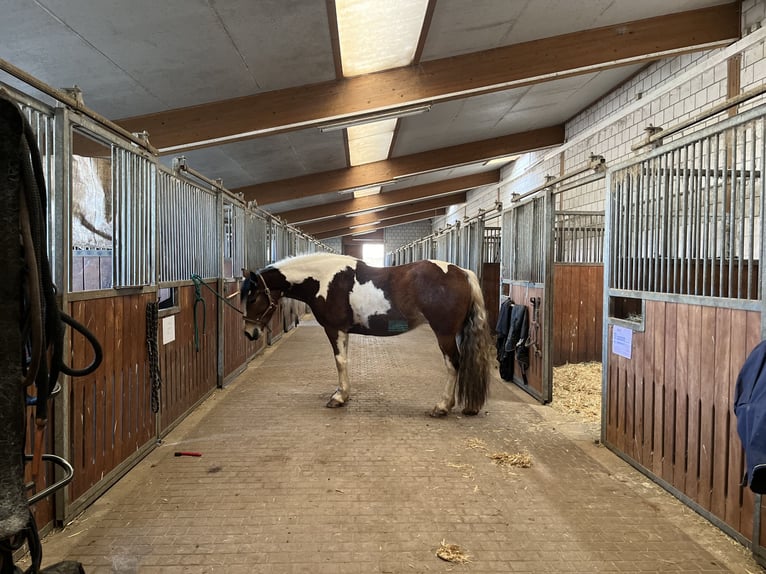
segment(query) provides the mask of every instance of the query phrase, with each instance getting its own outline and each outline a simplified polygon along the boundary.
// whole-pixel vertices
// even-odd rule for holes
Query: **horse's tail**
[[[457,399],[463,406],[463,412],[467,414],[478,414],[487,399],[493,361],[493,345],[483,296],[479,282],[475,274],[469,270],[465,270],[471,290],[471,305],[462,328],[460,343],[460,358],[457,382]]]

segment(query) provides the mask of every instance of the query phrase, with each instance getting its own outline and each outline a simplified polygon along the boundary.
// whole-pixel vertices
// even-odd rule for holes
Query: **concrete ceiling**
[[[342,75],[334,13],[335,0],[131,0],[0,0],[0,52],[4,60],[55,87],[80,86],[87,106],[133,132],[145,130],[166,163],[183,154],[189,166],[211,178],[221,178],[227,188],[321,238],[350,234],[348,216],[387,207],[370,229],[433,216],[450,203],[465,202],[465,192],[498,180],[497,166],[485,166],[488,159],[551,146],[564,142],[564,122],[656,59],[732,43],[739,35],[739,3],[716,0],[471,0],[430,0],[414,63],[410,66],[346,79]],[[389,159],[349,168],[346,131],[322,132],[319,127],[335,120],[425,103],[432,105],[429,112],[399,119]],[[384,183],[381,195],[354,200],[348,189]],[[0,81],[20,87],[15,77],[0,73]]]

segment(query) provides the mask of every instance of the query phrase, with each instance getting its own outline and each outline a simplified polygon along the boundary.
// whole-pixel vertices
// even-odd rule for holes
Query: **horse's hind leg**
[[[338,387],[326,405],[329,408],[335,408],[344,406],[349,397],[350,386],[349,382],[347,366],[348,342],[348,333],[340,331],[326,330],[327,335],[332,345],[334,353],[339,382]]]
[[[459,360],[459,351],[454,337],[437,336],[438,343],[443,354],[448,373],[447,379],[442,396],[431,412],[431,417],[443,417],[449,414],[455,403],[455,389],[457,380]]]

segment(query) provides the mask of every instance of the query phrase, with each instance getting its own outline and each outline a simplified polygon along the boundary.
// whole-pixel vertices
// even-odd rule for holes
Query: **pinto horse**
[[[283,296],[307,303],[333,347],[339,384],[326,406],[331,408],[344,406],[349,399],[350,387],[347,369],[348,333],[378,336],[397,335],[427,322],[435,334],[447,366],[448,376],[442,396],[431,412],[434,417],[446,416],[456,404],[455,389],[465,415],[477,415],[487,398],[493,347],[480,285],[473,272],[445,262],[425,260],[393,267],[374,267],[350,256],[319,253],[284,259],[255,272],[246,271],[240,295],[245,305],[244,320],[246,337],[257,340]]]

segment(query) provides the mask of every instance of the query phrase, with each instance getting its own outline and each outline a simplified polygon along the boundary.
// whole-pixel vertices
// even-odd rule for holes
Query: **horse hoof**
[[[446,417],[449,413],[445,410],[438,407],[434,407],[430,414],[431,417],[436,418],[441,418]]]
[[[478,415],[479,411],[477,410],[470,410],[466,408],[462,410],[462,413],[467,416],[474,416]]]
[[[327,408],[337,408],[345,406],[345,403],[337,400],[338,399],[332,398],[331,398],[326,405]]]

